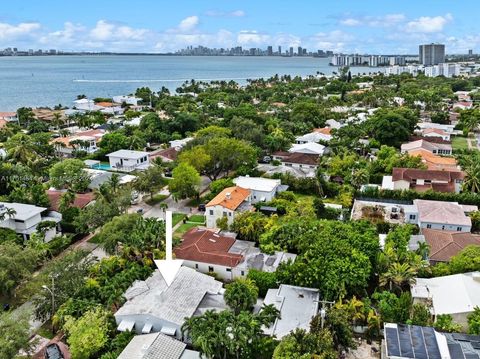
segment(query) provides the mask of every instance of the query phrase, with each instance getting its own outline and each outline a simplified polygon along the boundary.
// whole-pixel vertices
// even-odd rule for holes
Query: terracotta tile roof
[[[276,151],[272,153],[273,156],[282,157],[288,157],[291,153],[287,151]]]
[[[417,199],[413,201],[418,210],[420,222],[443,224],[448,225],[471,226],[472,223],[470,217],[466,216],[462,207],[458,203],[454,202],[423,200]]]
[[[15,112],[0,112],[0,118],[9,117],[16,117],[17,115],[17,113]]]
[[[83,208],[89,204],[95,198],[93,193],[89,192],[90,193],[80,193],[76,194],[74,202],[71,206],[78,208]],[[46,192],[49,199],[50,205],[50,209],[55,211],[59,210],[61,198],[65,192],[61,191],[53,190],[47,190]]]
[[[419,149],[408,152],[410,156],[420,156],[425,164],[426,163],[429,169],[444,170],[453,170],[457,169],[457,162],[455,158],[451,157],[443,157],[433,154],[426,150],[422,149]]]
[[[282,159],[282,162],[301,164],[310,165],[317,165],[318,163],[319,155],[315,154],[308,154],[296,152],[290,154]]]
[[[247,199],[250,194],[250,190],[236,186],[234,187],[230,187],[226,188],[210,201],[206,206],[207,207],[212,206],[219,205],[234,211]]]
[[[322,128],[317,128],[312,131],[314,132],[321,133],[326,135],[330,135],[331,133],[331,128],[329,127],[326,127]]]
[[[426,128],[428,129],[424,129],[422,132],[424,135],[433,133],[438,134],[443,136],[447,136],[448,134],[444,131],[440,129],[434,128]]]
[[[183,242],[173,250],[177,259],[181,259],[205,263],[220,265],[228,267],[235,267],[243,260],[243,256],[239,254],[229,253],[230,248],[233,246],[236,240],[234,238],[222,236],[217,234],[213,231],[205,229],[193,228],[183,235]]]
[[[8,121],[5,120],[0,117],[0,129],[4,127],[8,124]]]
[[[480,245],[480,236],[472,234],[468,232],[454,232],[429,229],[422,229],[422,234],[424,235],[426,243],[429,245],[430,249],[429,257],[431,261],[440,262],[445,262],[450,260],[452,256],[458,254],[461,250],[470,245]]]
[[[153,159],[157,157],[163,157],[173,161],[178,157],[178,152],[174,147],[170,147],[170,148],[153,151],[149,154],[150,159]]]
[[[392,180],[395,181],[404,180],[409,181],[421,179],[428,180],[433,180],[440,181],[451,182],[457,179],[464,179],[464,173],[460,171],[449,171],[433,170],[429,170],[406,168],[393,168],[392,175]]]
[[[116,106],[111,102],[97,102],[99,103],[95,103],[95,105],[103,107],[111,107]]]

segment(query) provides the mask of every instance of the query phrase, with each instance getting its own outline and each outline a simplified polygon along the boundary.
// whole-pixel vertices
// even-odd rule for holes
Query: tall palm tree
[[[480,193],[480,164],[472,161],[468,161],[463,168],[465,175],[463,186],[463,191],[470,191],[476,193]]]

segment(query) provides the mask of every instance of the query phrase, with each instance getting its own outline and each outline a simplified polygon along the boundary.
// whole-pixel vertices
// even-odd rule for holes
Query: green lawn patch
[[[101,243],[100,239],[98,235],[95,235],[91,237],[88,241],[90,243],[96,244],[100,244]]]
[[[469,149],[468,148],[468,143],[466,138],[464,137],[458,136],[454,136],[456,137],[452,137],[452,147],[454,151],[463,150]]]
[[[185,218],[185,214],[181,213],[173,213],[172,218],[172,225],[174,226],[184,219]]]
[[[197,214],[198,215],[193,215],[189,217],[188,222],[192,222],[201,224],[205,223],[205,217],[206,216]]]
[[[151,199],[150,197],[144,202],[147,203],[149,205],[153,206],[163,201],[167,198],[168,198],[168,195],[160,194],[156,194],[158,195],[154,195]]]
[[[174,234],[174,238],[179,239],[189,230],[198,226],[198,223],[186,223],[181,225],[177,228],[177,229]]]

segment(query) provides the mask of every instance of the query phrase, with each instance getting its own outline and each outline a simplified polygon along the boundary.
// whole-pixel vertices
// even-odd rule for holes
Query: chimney
[[[232,193],[228,192],[226,194],[226,199],[231,199],[231,194]]]

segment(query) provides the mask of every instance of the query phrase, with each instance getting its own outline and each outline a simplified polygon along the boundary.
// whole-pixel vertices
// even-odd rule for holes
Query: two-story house
[[[119,150],[106,155],[109,159],[110,167],[114,170],[125,172],[131,172],[137,170],[143,170],[147,169],[150,165],[150,161],[148,152],[141,151],[127,150]]]
[[[22,235],[24,240],[28,240],[31,234],[35,233],[39,224],[47,221],[56,223],[53,226],[45,230],[45,241],[48,242],[60,233],[58,223],[62,220],[62,216],[60,213],[52,211],[48,211],[47,208],[34,206],[29,204],[0,202],[0,227],[12,229],[18,234]]]
[[[460,193],[462,186],[464,177],[464,173],[460,171],[427,170],[406,168],[393,168],[392,176],[383,176],[382,187],[384,189],[397,190],[414,190],[420,192],[431,190],[439,192],[443,192]]]
[[[251,203],[264,202],[269,202],[273,200],[277,193],[283,189],[280,179],[272,179],[259,177],[241,176],[234,179],[233,183],[237,186],[251,190]]]
[[[423,149],[432,153],[432,154],[443,155],[452,155],[452,148],[451,144],[443,143],[436,143],[427,141],[423,139],[418,140],[402,144],[401,147],[401,153],[409,153],[415,150]]]
[[[228,225],[232,224],[236,213],[247,211],[252,209],[251,202],[251,191],[247,189],[238,186],[226,188],[210,201],[206,206],[206,226],[209,228],[217,228],[217,220],[218,220],[226,216]]]

